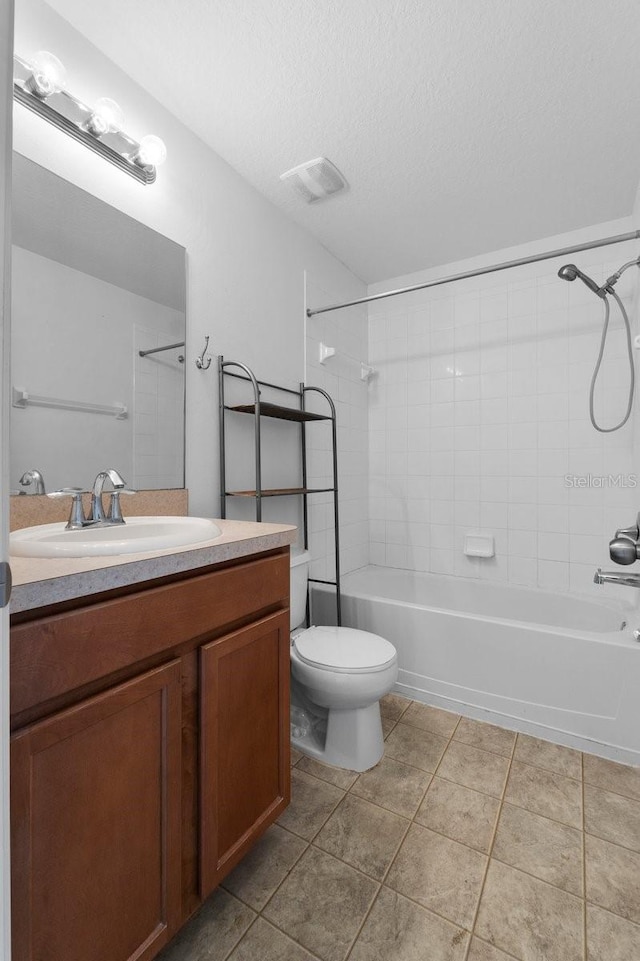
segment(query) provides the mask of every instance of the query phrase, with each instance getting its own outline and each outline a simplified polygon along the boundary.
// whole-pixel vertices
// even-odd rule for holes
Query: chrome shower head
[[[566,264],[560,268],[558,272],[558,276],[562,279],[569,281],[574,281],[578,277],[579,273],[578,269],[575,265],[571,264]]]
[[[559,269],[558,276],[562,279],[569,281],[573,281],[579,278],[584,282],[586,286],[600,297],[606,297],[606,292],[603,288],[599,287],[597,283],[585,274],[574,264],[566,264]]]

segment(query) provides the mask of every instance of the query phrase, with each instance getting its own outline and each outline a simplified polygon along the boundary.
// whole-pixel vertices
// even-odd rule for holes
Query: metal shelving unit
[[[221,355],[218,362],[219,372],[219,418],[221,517],[226,518],[227,497],[255,499],[255,513],[257,522],[262,520],[262,498],[300,495],[303,499],[303,548],[308,549],[308,496],[321,493],[333,494],[335,551],[335,581],[309,578],[310,582],[334,586],[336,590],[337,625],[341,626],[338,484],[336,408],[331,396],[321,388],[300,384],[297,390],[257,379],[250,367],[238,362],[225,360]],[[302,486],[273,489],[264,488],[262,484],[261,421],[263,417],[299,423],[302,470]],[[226,419],[229,414],[244,414],[254,417],[254,440],[255,488],[246,490],[228,490],[226,480]],[[332,431],[333,486],[320,488],[308,486],[306,438],[307,424],[319,421],[331,421]],[[228,377],[244,381],[251,385],[253,393],[253,403],[227,405],[225,397],[225,381]],[[296,399],[297,406],[287,406],[261,401],[261,388],[277,391]],[[318,393],[327,402],[329,413],[319,414],[305,409],[305,399],[309,393]]]

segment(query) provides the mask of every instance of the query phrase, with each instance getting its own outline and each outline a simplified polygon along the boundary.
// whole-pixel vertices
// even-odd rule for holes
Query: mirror
[[[36,493],[35,484],[20,485],[23,472],[36,468],[43,473],[47,492],[66,486],[90,487],[99,469],[115,467],[136,490],[184,487],[184,365],[186,274],[184,248],[20,155],[13,155],[12,335],[11,366],[12,393],[10,457],[12,493]]]

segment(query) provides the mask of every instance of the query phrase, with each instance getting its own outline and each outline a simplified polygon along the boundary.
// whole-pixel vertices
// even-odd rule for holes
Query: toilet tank
[[[296,551],[292,550],[290,562],[291,567],[290,574],[290,629],[292,630],[304,623],[306,611],[307,588],[310,558],[309,551]]]

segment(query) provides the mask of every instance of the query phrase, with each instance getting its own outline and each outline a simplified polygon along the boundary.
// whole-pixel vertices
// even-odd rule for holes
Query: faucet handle
[[[121,512],[120,495],[132,495],[137,493],[137,490],[125,487],[123,488],[118,488],[112,491],[110,505],[107,519],[113,523],[126,523]]]
[[[72,497],[72,503],[69,519],[66,526],[68,530],[82,528],[86,522],[82,501],[82,495],[91,493],[83,488],[73,487],[69,487],[50,492],[46,496],[53,498]]]
[[[609,544],[609,553],[611,560],[620,565],[627,565],[632,564],[637,560],[640,555],[640,544],[628,537],[622,536],[617,536]]]

